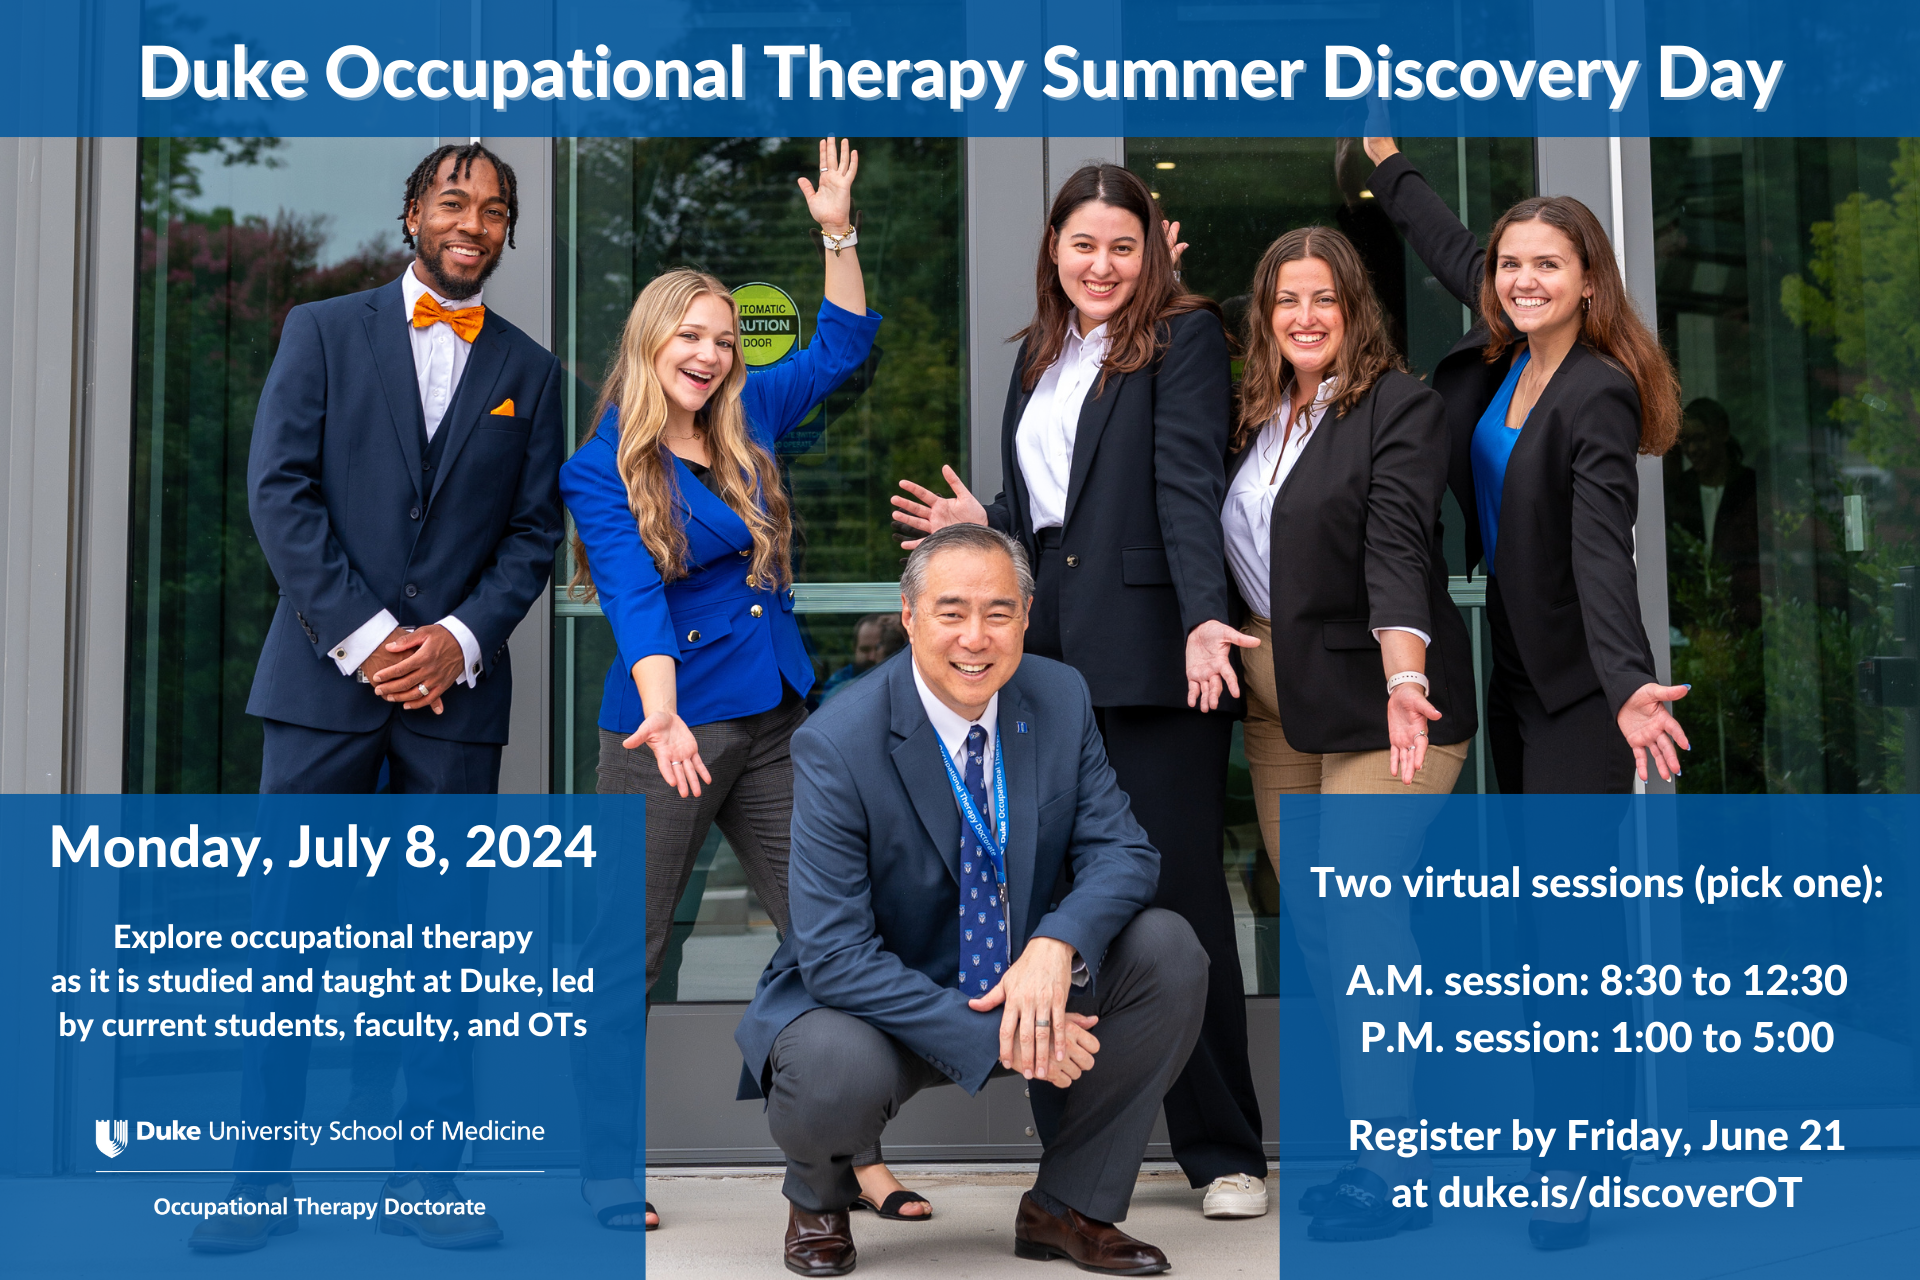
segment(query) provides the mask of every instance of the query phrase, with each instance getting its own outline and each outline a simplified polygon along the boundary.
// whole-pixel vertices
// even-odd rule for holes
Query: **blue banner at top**
[[[1243,3],[1184,0],[715,0],[699,5],[572,0],[444,0],[414,5],[338,0],[318,10],[231,0],[84,0],[15,6],[0,79],[0,132],[11,135],[550,136],[873,135],[1470,136],[1893,136],[1920,133],[1920,32],[1908,2],[1808,5],[1787,0],[1584,1],[1498,0]]]

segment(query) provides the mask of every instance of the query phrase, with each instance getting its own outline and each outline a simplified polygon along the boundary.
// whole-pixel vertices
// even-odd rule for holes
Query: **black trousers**
[[[1557,712],[1548,712],[1525,671],[1503,601],[1498,579],[1490,577],[1487,608],[1494,664],[1487,695],[1487,729],[1498,786],[1504,794],[1581,794],[1632,793],[1635,774],[1634,755],[1620,731],[1603,692],[1599,690]]]
[[[1210,962],[1203,1026],[1188,1062],[1164,1099],[1171,1150],[1195,1188],[1234,1173],[1265,1177],[1267,1165],[1261,1140],[1262,1122],[1249,1061],[1244,988],[1231,903],[1222,866],[1225,789],[1233,723],[1222,714],[1168,707],[1108,707],[1095,709],[1108,756],[1134,814],[1161,855],[1160,883],[1153,905],[1178,913],[1192,928]],[[1037,538],[1041,551],[1027,651],[1061,660],[1058,603],[1061,571],[1057,530],[1042,530]],[[1036,1122],[1044,1139],[1050,1108],[1040,1095],[1050,1087],[1034,1084]]]
[[[1600,691],[1556,713],[1547,712],[1522,665],[1496,578],[1489,580],[1488,607],[1494,663],[1487,701],[1490,740],[1498,785],[1507,794],[1631,794],[1635,773],[1633,755]],[[1554,900],[1543,909],[1525,896],[1518,903],[1522,953],[1537,971],[1596,973],[1615,956],[1628,953],[1623,905],[1618,899]],[[1629,1116],[1634,1106],[1633,1057],[1606,1052],[1597,1055],[1532,1054],[1535,1125],[1564,1128],[1570,1118]],[[1550,809],[1521,809],[1515,857],[1528,884],[1534,875],[1576,874],[1609,865],[1619,857],[1617,822],[1595,822],[1571,829]],[[1610,1025],[1634,1017],[1629,997],[1605,998],[1595,988],[1588,997],[1525,997],[1526,1017],[1545,1026]],[[1534,1173],[1561,1170],[1598,1175],[1624,1174],[1631,1158],[1614,1153],[1564,1150],[1532,1162]],[[1624,820],[1627,802],[1622,799],[1617,813]]]

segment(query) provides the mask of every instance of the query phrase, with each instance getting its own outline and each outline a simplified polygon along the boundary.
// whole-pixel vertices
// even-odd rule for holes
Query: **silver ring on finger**
[[[1052,1022],[1048,1019],[1040,1019],[1035,1022],[1035,1027],[1043,1029],[1050,1028]]]
[[[424,697],[429,694],[429,687],[426,683],[420,683],[417,687],[418,692]]]

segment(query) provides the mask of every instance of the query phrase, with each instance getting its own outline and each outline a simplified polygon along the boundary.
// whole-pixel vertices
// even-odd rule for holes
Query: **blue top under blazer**
[[[747,524],[675,457],[674,464],[688,546],[688,575],[667,584],[641,538],[617,466],[619,411],[611,405],[593,433],[561,467],[560,488],[584,545],[602,609],[611,626],[618,653],[606,676],[598,725],[607,730],[628,735],[640,725],[644,714],[630,669],[644,657],[667,653],[678,660],[677,707],[684,722],[695,725],[760,713],[781,703],[783,679],[804,697],[814,682],[812,663],[792,615],[793,589],[755,589],[746,583],[752,540]],[[881,317],[870,310],[860,317],[822,300],[814,341],[783,364],[747,376],[741,395],[749,431],[768,451],[867,358]]]
[[[547,586],[563,526],[556,479],[565,437],[561,367],[550,353],[490,308],[438,432],[446,438],[437,465],[429,469],[421,451],[425,432],[402,287],[398,278],[377,288],[292,308],[257,407],[248,460],[249,509],[254,530],[281,592],[246,705],[248,714],[320,730],[367,733],[400,716],[420,735],[461,742],[503,744],[508,739],[512,686],[508,638]],[[453,613],[477,639],[483,666],[475,687],[456,684],[443,693],[444,714],[399,708],[337,670],[330,651],[385,608],[402,624],[426,625]]]

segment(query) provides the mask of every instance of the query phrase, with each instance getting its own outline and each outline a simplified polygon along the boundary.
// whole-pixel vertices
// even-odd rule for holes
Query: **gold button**
[[[753,576],[750,573],[744,580],[749,587],[754,587],[756,584]]]
[[[742,557],[747,557],[751,555],[751,549],[743,549],[737,553]]]
[[[687,634],[687,643],[697,643],[701,637],[701,633],[697,630],[690,630]]]
[[[763,614],[763,607],[757,604],[750,607],[750,615],[755,618],[760,618]]]
[[[1079,562],[1077,555],[1069,554],[1066,558],[1066,563],[1068,567],[1077,567]]]

